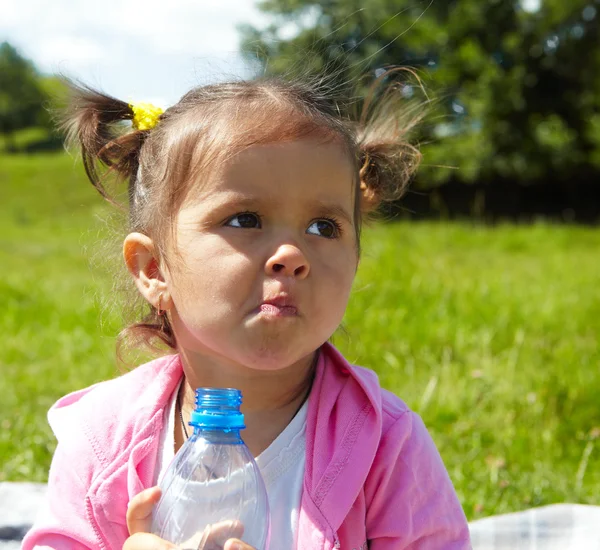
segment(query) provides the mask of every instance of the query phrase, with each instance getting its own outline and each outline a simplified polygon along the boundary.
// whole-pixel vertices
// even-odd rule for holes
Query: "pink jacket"
[[[471,548],[467,523],[451,482],[433,442],[419,417],[394,395],[381,389],[373,371],[350,365],[332,345],[324,344],[308,406],[306,464],[298,531],[298,550],[364,550],[466,550]],[[120,550],[128,534],[125,520],[127,504],[134,495],[154,484],[165,407],[182,376],[180,357],[175,355],[157,359],[117,378],[65,396],[52,407],[47,416],[58,441],[49,476],[49,513],[38,520],[23,542],[23,550],[35,548]]]

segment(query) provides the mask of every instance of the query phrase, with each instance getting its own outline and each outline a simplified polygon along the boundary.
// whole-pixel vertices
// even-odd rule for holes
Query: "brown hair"
[[[359,244],[362,214],[374,212],[382,202],[396,200],[402,195],[420,160],[419,151],[407,141],[407,133],[420,118],[420,114],[406,110],[397,84],[383,85],[395,69],[379,77],[369,92],[358,117],[353,117],[348,107],[327,92],[321,81],[302,82],[270,77],[194,88],[161,115],[157,125],[152,130],[135,130],[122,122],[134,119],[132,107],[126,103],[85,86],[70,82],[71,100],[64,124],[70,142],[79,143],[87,176],[101,195],[114,204],[119,202],[105,185],[107,173],[113,173],[126,182],[130,230],[144,233],[154,240],[161,261],[166,261],[166,247],[175,217],[193,182],[212,164],[255,144],[312,137],[340,141],[356,168],[355,228]],[[149,309],[142,319],[122,331],[119,342],[142,343],[156,350],[156,343],[162,342],[170,348],[176,349],[175,336],[166,315],[159,315],[154,306]]]

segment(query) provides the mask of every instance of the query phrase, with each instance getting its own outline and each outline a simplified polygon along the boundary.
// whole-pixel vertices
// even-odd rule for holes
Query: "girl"
[[[384,200],[398,196],[414,169],[419,154],[404,141],[393,89],[384,95],[379,108],[367,107],[372,116],[356,123],[341,115],[337,105],[315,86],[270,79],[197,87],[162,114],[148,106],[132,106],[87,88],[75,87],[69,131],[81,144],[85,169],[90,180],[106,198],[110,198],[97,167],[101,163],[127,180],[130,228],[123,247],[125,263],[151,312],[126,334],[146,342],[161,341],[173,351],[120,377],[68,395],[52,406],[48,419],[59,441],[49,475],[49,507],[24,540],[24,548],[164,550],[173,546],[147,533],[152,508],[161,493],[156,487],[171,459],[186,440],[195,387],[237,387],[244,393],[245,440],[264,474],[272,512],[271,549],[470,549],[467,522],[441,460],[420,418],[395,396],[380,388],[375,373],[349,364],[328,341],[342,320],[359,260],[361,218]],[[224,548],[249,548],[239,541],[229,540]],[[124,132],[123,120],[133,120],[133,130]]]

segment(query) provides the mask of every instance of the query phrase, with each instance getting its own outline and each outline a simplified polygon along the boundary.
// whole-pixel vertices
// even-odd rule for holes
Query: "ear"
[[[363,152],[364,157],[362,163],[359,173],[360,183],[359,187],[360,193],[360,209],[363,214],[367,214],[370,213],[377,208],[379,202],[377,194],[372,183],[376,183],[378,178],[376,165],[372,163],[370,155],[366,152]]]
[[[166,310],[170,309],[173,305],[168,286],[160,270],[159,263],[152,239],[146,235],[137,232],[128,234],[123,243],[123,252],[125,263],[139,291],[146,300],[157,309]]]
[[[368,214],[374,211],[377,207],[379,203],[378,198],[376,193],[366,182],[361,179],[360,184],[360,207],[361,213]]]

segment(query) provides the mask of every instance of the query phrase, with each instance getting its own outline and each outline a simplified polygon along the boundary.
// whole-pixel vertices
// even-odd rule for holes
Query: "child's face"
[[[303,140],[255,146],[243,151],[211,173],[207,180],[198,181],[178,214],[175,249],[177,256],[165,277],[173,300],[172,321],[179,346],[190,352],[257,369],[272,370],[287,367],[307,357],[331,336],[342,320],[357,266],[357,251],[353,213],[354,208],[353,167],[340,144]]]

